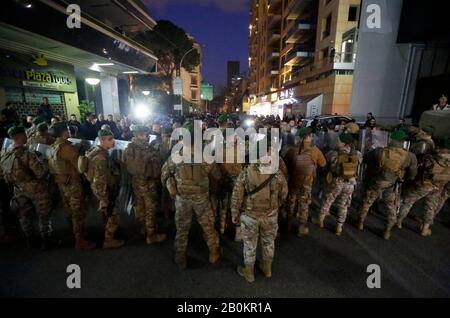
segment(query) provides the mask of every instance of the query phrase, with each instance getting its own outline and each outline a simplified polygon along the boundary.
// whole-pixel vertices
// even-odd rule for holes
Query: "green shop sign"
[[[7,87],[24,87],[65,92],[76,92],[77,90],[74,69],[72,65],[47,60],[41,57],[37,59],[31,56],[4,51],[0,51],[0,86]]]

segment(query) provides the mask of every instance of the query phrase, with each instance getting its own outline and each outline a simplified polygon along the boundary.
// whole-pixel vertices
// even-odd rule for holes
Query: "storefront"
[[[3,107],[7,102],[12,102],[16,106],[19,116],[23,117],[29,114],[36,115],[37,109],[41,105],[43,97],[47,97],[55,115],[59,115],[67,118],[67,114],[78,113],[78,100],[76,80],[73,65],[47,60],[43,55],[34,56],[17,53],[5,50],[0,50],[0,101]]]

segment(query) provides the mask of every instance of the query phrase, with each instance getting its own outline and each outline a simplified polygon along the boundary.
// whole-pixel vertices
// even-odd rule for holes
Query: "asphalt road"
[[[231,241],[232,233],[221,240],[225,255],[217,265],[208,264],[208,251],[197,230],[192,228],[188,254],[188,269],[181,272],[173,262],[173,232],[167,223],[164,228],[169,234],[169,240],[157,246],[147,246],[138,233],[138,227],[132,218],[123,217],[119,235],[127,240],[126,247],[115,250],[76,251],[71,245],[68,226],[60,211],[55,218],[55,235],[64,241],[60,248],[44,252],[38,249],[28,250],[23,242],[0,246],[0,296],[27,297],[234,297],[273,297],[280,298],[303,297],[450,297],[450,228],[446,225],[450,218],[448,211],[444,211],[433,229],[433,237],[423,238],[417,234],[418,222],[408,218],[403,230],[396,230],[391,241],[387,242],[380,237],[384,226],[382,214],[373,213],[369,216],[366,231],[361,234],[354,226],[355,214],[351,213],[343,236],[338,238],[331,231],[334,226],[334,218],[327,218],[325,231],[314,225],[310,226],[310,237],[297,238],[294,233],[282,232],[276,243],[276,251],[272,279],[266,279],[257,271],[255,284],[247,284],[236,272],[236,266],[242,259],[242,244]],[[66,285],[67,274],[66,269],[69,264],[78,264],[81,269],[81,289],[68,289]],[[381,289],[369,289],[365,283],[369,275],[366,271],[369,264],[378,264],[381,269]],[[101,242],[102,238],[100,218],[93,210],[89,212],[88,228],[89,238]],[[414,213],[421,213],[420,207]]]

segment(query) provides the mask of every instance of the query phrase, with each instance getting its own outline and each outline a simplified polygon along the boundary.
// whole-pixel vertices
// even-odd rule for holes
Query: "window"
[[[323,39],[327,38],[331,33],[331,29],[332,15],[330,14],[325,20],[324,18],[323,26],[324,32],[323,30],[322,39]]]
[[[356,22],[358,19],[358,7],[356,6],[350,6],[349,9],[348,17],[348,21],[352,22]]]
[[[197,100],[197,90],[191,90],[191,94],[192,100]]]

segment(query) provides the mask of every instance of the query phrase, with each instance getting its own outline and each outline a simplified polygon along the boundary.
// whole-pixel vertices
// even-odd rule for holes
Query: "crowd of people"
[[[334,203],[337,209],[334,232],[338,236],[342,235],[349,208],[355,203],[355,189],[361,184],[363,191],[355,207],[358,217],[357,228],[362,231],[370,211],[377,199],[383,201],[387,215],[383,238],[390,241],[395,226],[400,230],[413,205],[420,199],[425,199],[425,209],[419,232],[423,237],[430,236],[434,219],[450,196],[450,140],[433,140],[433,132],[416,124],[408,125],[402,120],[389,132],[389,143],[361,147],[368,135],[377,134],[374,114],[368,114],[367,122],[362,127],[352,120],[342,122],[338,125],[332,121],[315,119],[310,126],[300,117],[282,118],[275,116],[240,116],[236,114],[217,114],[197,113],[182,117],[162,116],[145,122],[122,118],[118,124],[110,116],[87,114],[84,122],[80,124],[73,114],[68,121],[54,121],[49,112],[44,115],[31,118],[31,126],[13,125],[6,131],[13,144],[2,150],[0,158],[0,174],[13,191],[13,200],[20,226],[28,245],[32,248],[36,241],[33,228],[33,212],[38,214],[41,246],[44,250],[53,246],[52,216],[56,194],[60,198],[71,225],[77,249],[86,250],[95,248],[96,244],[87,240],[85,227],[86,211],[86,193],[91,192],[98,203],[98,210],[103,219],[105,236],[103,248],[120,248],[126,243],[116,236],[124,199],[119,194],[124,170],[131,178],[133,212],[148,245],[165,241],[168,237],[158,226],[158,214],[163,206],[166,217],[171,203],[175,205],[175,262],[182,269],[187,268],[187,245],[193,214],[201,227],[204,239],[209,249],[209,263],[216,263],[222,255],[219,233],[235,229],[235,241],[243,241],[244,265],[238,267],[237,272],[249,282],[253,282],[257,245],[261,246],[262,254],[258,267],[266,277],[271,277],[276,239],[281,219],[285,219],[288,232],[295,227],[299,237],[308,236],[313,202],[318,202],[316,223],[322,229]],[[182,127],[191,133],[191,142],[194,143],[194,120],[202,120],[205,128],[219,128],[225,136],[225,128],[278,128],[283,142],[281,150],[271,147],[271,137],[264,138],[269,146],[264,156],[279,150],[279,170],[269,175],[263,174],[261,168],[268,164],[260,156],[257,162],[239,162],[207,163],[175,162],[170,154],[173,146],[187,140],[171,140],[171,131]],[[91,140],[98,139],[98,144],[83,155],[68,139],[72,137]],[[131,141],[119,159],[110,155],[117,139]],[[215,147],[232,147],[236,158],[238,139],[218,140]],[[32,144],[44,144],[49,147],[43,155],[30,150]],[[335,137],[334,142],[317,142],[318,136]],[[0,223],[0,239],[5,239],[9,231]],[[2,200],[3,211],[10,202]],[[157,136],[151,143],[150,134]]]

